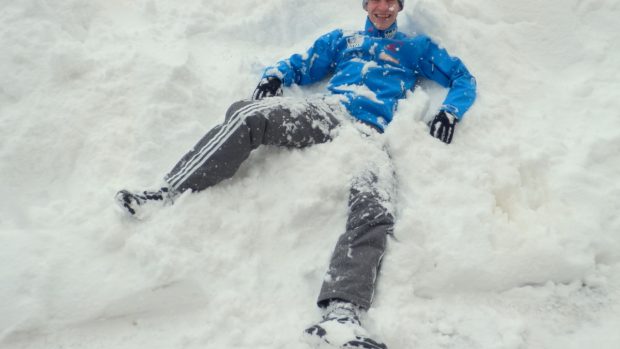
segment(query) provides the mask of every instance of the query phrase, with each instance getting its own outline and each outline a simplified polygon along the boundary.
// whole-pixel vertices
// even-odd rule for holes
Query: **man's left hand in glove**
[[[430,133],[433,137],[437,138],[446,143],[449,144],[451,143],[454,132],[455,126],[458,120],[455,116],[448,112],[441,110],[434,118],[434,120],[429,123],[430,129]]]

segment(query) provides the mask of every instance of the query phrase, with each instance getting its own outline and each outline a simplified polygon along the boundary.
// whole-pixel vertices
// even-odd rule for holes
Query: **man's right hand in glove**
[[[267,97],[282,96],[283,94],[282,87],[282,82],[279,78],[275,77],[268,77],[262,79],[259,83],[253,94],[252,99],[255,100],[259,100]]]

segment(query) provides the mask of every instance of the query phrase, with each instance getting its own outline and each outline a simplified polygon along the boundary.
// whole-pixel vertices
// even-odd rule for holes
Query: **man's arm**
[[[318,38],[305,54],[295,54],[288,58],[279,62],[274,66],[266,68],[262,78],[277,78],[281,80],[285,86],[289,86],[294,83],[300,85],[307,85],[319,81],[332,72],[335,67],[335,61],[337,53],[337,45],[338,41],[342,36],[342,30],[335,30]]]
[[[424,52],[420,58],[419,65],[420,70],[423,76],[432,80],[449,89],[440,111],[435,117],[433,121],[429,123],[430,129],[430,134],[448,144],[451,143],[456,123],[464,117],[465,112],[469,109],[476,99],[476,81],[465,66],[460,59],[450,56],[445,49],[441,48],[427,37],[422,37],[418,40],[423,40],[424,46]]]
[[[432,80],[449,89],[448,94],[445,99],[441,109],[455,116],[460,120],[475,101],[476,97],[476,81],[461,60],[455,57],[450,56],[446,50],[440,47],[428,38],[425,38],[426,49],[421,58],[419,65],[424,76]]]

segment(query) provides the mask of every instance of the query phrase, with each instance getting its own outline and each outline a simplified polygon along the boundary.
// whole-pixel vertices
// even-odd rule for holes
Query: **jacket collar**
[[[394,22],[388,29],[384,30],[380,30],[375,27],[371,20],[367,16],[365,28],[365,33],[370,36],[375,37],[379,37],[391,39],[396,35],[398,31],[397,22]]]

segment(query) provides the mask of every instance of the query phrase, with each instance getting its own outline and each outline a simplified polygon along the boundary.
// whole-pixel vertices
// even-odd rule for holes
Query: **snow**
[[[332,87],[334,90],[339,92],[344,91],[348,91],[353,93],[353,94],[367,98],[373,102],[381,104],[385,103],[383,101],[377,98],[376,94],[365,85],[355,85],[345,84]]]
[[[25,0],[3,3],[0,12],[0,194],[0,348],[307,348],[300,339],[302,330],[320,318],[315,302],[335,241],[344,228],[349,176],[362,155],[358,138],[346,133],[331,143],[300,150],[265,148],[255,152],[234,178],[202,193],[183,195],[177,203],[140,222],[120,216],[113,207],[113,195],[118,189],[156,186],[175,161],[221,118],[230,103],[250,96],[264,67],[308,47],[316,37],[340,27],[348,30],[362,28],[365,18],[358,0],[331,1],[249,0],[220,2],[152,0],[121,1]],[[453,144],[447,146],[429,136],[425,122],[438,108],[445,90],[427,83],[402,103],[386,133],[399,180],[398,221],[385,258],[374,305],[362,321],[391,348],[620,348],[620,156],[620,66],[620,3],[613,0],[488,1],[410,0],[398,17],[402,31],[426,33],[466,63],[479,83],[479,99],[456,129]],[[285,91],[293,96],[319,92],[323,86]]]

